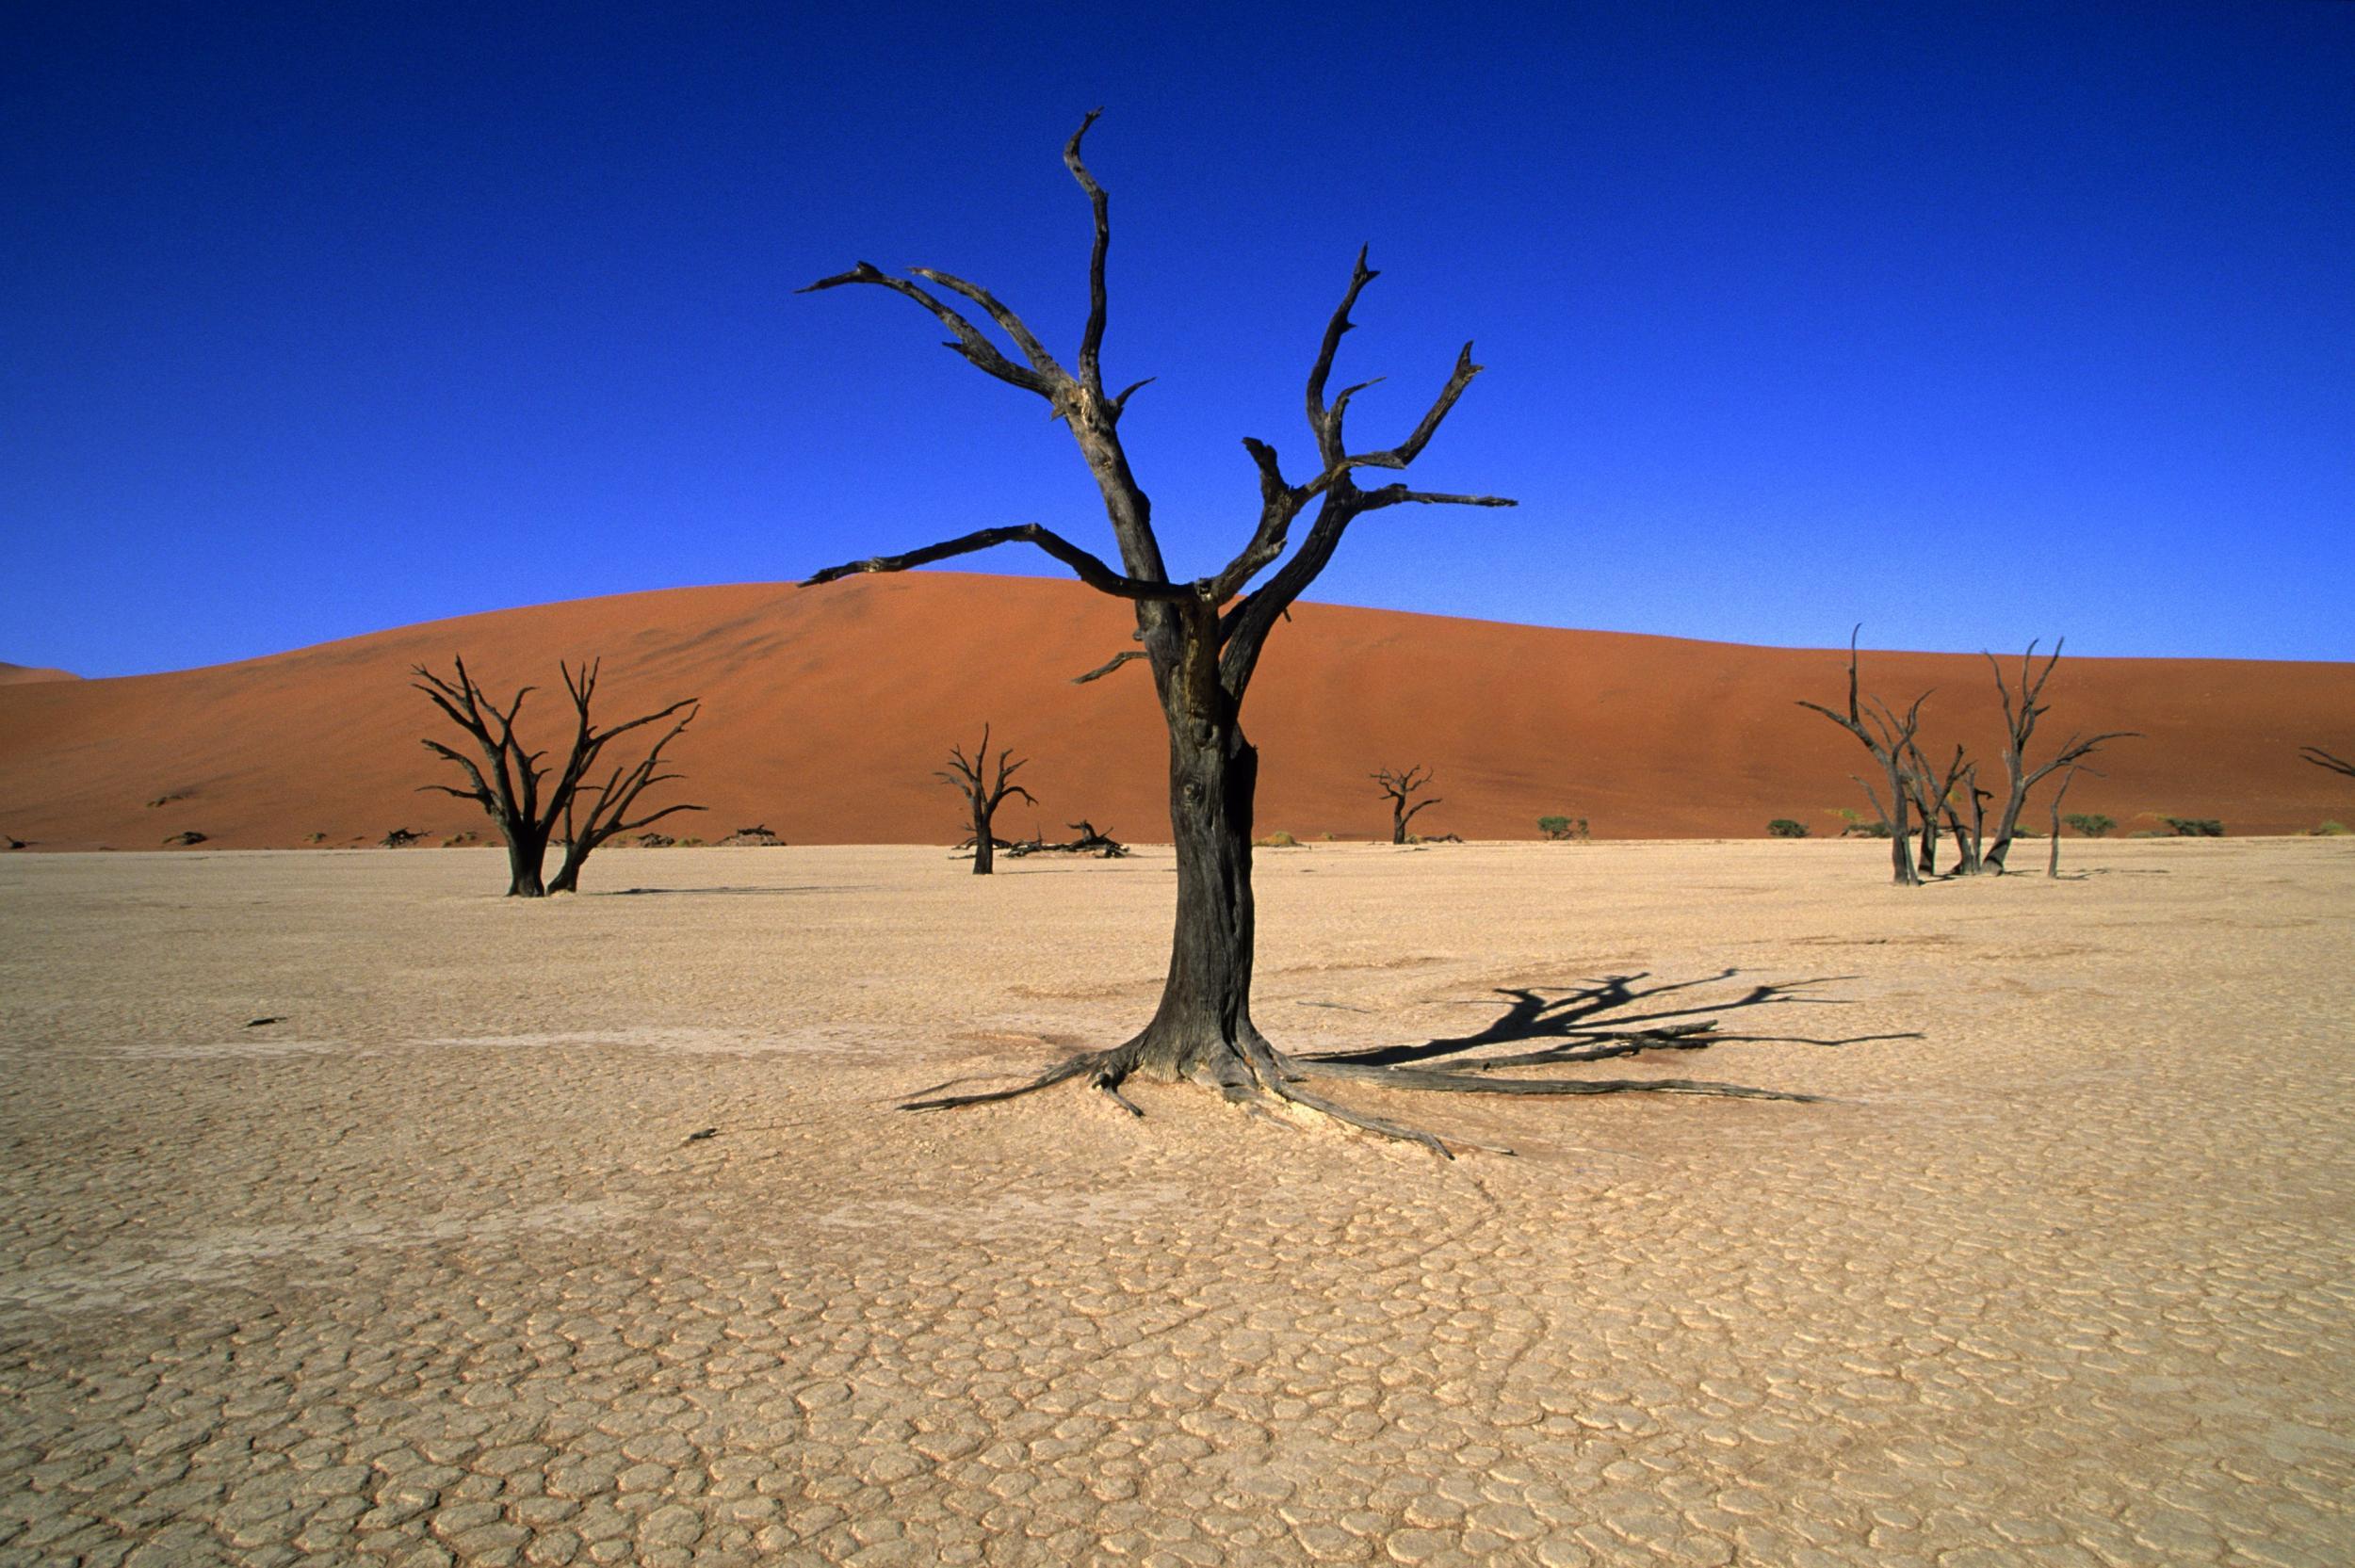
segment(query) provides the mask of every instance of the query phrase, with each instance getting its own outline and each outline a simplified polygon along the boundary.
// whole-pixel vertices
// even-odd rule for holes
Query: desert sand
[[[1532,991],[1536,1038],[1566,1020],[1718,1019],[1725,1043],[1571,1071],[1711,1078],[1824,1095],[1816,1105],[1640,1095],[1529,1104],[1359,1092],[1358,1102],[1518,1156],[1469,1152],[1454,1162],[1331,1125],[1256,1119],[1193,1089],[1136,1086],[1144,1121],[1080,1089],[920,1117],[892,1102],[939,1079],[1016,1074],[1141,1023],[1159,987],[1173,882],[1166,849],[1112,863],[1015,862],[986,881],[921,848],[605,851],[581,897],[504,901],[496,851],[13,856],[1,862],[0,1562],[1286,1563],[2341,1563],[2355,1556],[2355,1172],[2347,1020],[2355,1010],[2355,843],[2072,842],[2072,874],[1891,890],[1882,849],[1862,843],[1323,846],[1260,854],[1259,1022],[1293,1050],[1407,1044],[1479,1033]]]
[[[668,755],[686,777],[677,796],[711,809],[664,829],[714,841],[757,823],[796,843],[952,843],[966,832],[956,799],[933,774],[992,720],[1041,804],[1012,814],[1012,837],[1085,818],[1127,840],[1167,836],[1166,745],[1145,670],[1133,665],[1084,687],[1071,679],[1131,645],[1128,606],[1074,582],[928,572],[804,589],[758,583],[631,594],[435,622],[228,666],[141,677],[0,687],[0,832],[41,848],[150,849],[187,831],[227,848],[369,844],[404,826],[436,840],[486,826],[479,810],[417,787],[456,774],[419,747],[437,720],[409,684],[411,666],[463,656],[494,691],[538,685],[524,732],[556,745],[563,705],[556,662],[601,655],[613,716],[699,695],[704,714]],[[1389,816],[1369,773],[1428,765],[1442,800],[1416,826],[1471,838],[1534,837],[1540,815],[1585,816],[1598,837],[1762,836],[1776,816],[1836,834],[1838,808],[1864,809],[1857,743],[1795,702],[1843,700],[1845,651],[1765,648],[1306,605],[1271,639],[1243,714],[1262,755],[1259,826],[1298,835],[1387,836]],[[2038,757],[2073,731],[2135,730],[2071,787],[2071,809],[2110,815],[2127,831],[2162,831],[2160,816],[2218,818],[2232,834],[2303,832],[2331,818],[2355,824],[2355,793],[2297,754],[2307,744],[2355,755],[2355,664],[2071,656],[2053,678]],[[1991,672],[1977,655],[1872,653],[1866,625],[1865,688],[1902,702],[1935,687],[1923,734],[1939,761],[1965,742],[1993,781],[2000,724]],[[1846,610],[1831,608],[1824,631],[1834,641],[1847,632]]]

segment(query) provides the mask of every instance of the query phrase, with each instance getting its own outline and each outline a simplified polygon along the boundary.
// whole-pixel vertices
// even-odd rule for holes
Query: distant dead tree
[[[1891,800],[1885,806],[1873,782],[1852,775],[1866,792],[1891,841],[1893,880],[1898,885],[1920,886],[1912,852],[1910,813],[1915,784],[1910,761],[1919,754],[1915,740],[1922,708],[1928,693],[1916,698],[1901,719],[1881,699],[1872,699],[1869,708],[1860,701],[1857,640],[1861,623],[1853,629],[1847,668],[1848,688],[1845,714],[1803,699],[1796,704],[1821,714],[1856,737],[1878,764]]]
[[[2136,732],[2103,732],[2085,738],[2072,734],[2051,759],[2031,768],[2024,759],[2038,719],[2049,710],[2040,696],[2061,655],[2065,639],[2059,639],[2039,671],[2033,662],[2037,644],[2032,640],[2023,655],[2017,693],[1991,654],[1984,654],[1994,674],[2005,719],[2006,736],[2001,753],[2009,784],[1994,839],[1985,855],[1985,864],[1999,875],[2005,872],[2006,856],[2030,792],[2042,779],[2057,769],[2076,764],[2112,739],[2136,737]]]
[[[995,812],[1009,795],[1018,795],[1034,805],[1038,802],[1024,787],[1008,782],[1012,774],[1027,764],[1027,759],[1010,760],[1010,748],[1000,749],[993,771],[989,761],[990,727],[985,723],[983,738],[973,757],[968,759],[960,748],[952,747],[950,765],[934,775],[956,787],[965,795],[970,811],[974,843],[974,875],[992,875],[996,842],[992,824]]]
[[[1371,380],[1327,395],[1327,381],[1360,294],[1375,277],[1362,250],[1307,373],[1304,405],[1316,453],[1309,478],[1289,478],[1269,443],[1244,439],[1259,490],[1257,522],[1240,552],[1210,576],[1173,581],[1117,428],[1142,380],[1108,393],[1099,364],[1107,319],[1108,196],[1080,157],[1092,113],[1064,146],[1064,162],[1088,199],[1094,218],[1088,313],[1074,369],[1063,365],[1022,319],[983,286],[930,267],[895,277],[865,262],[809,286],[815,291],[857,284],[887,289],[919,306],[950,332],[949,348],[984,374],[1043,399],[1069,433],[1097,487],[1119,554],[1118,567],[1035,522],[991,527],[910,552],[827,568],[808,579],[813,586],[861,572],[895,572],[1010,542],[1033,544],[1071,570],[1083,583],[1131,605],[1140,648],[1128,652],[1148,663],[1169,741],[1169,795],[1178,881],[1177,930],[1159,1009],[1143,1030],[1118,1046],[1072,1056],[1019,1087],[983,1093],[926,1094],[904,1108],[928,1109],[1002,1100],[1073,1079],[1089,1081],[1133,1113],[1119,1086],[1135,1074],[1211,1084],[1238,1101],[1272,1097],[1446,1154],[1440,1139],[1337,1104],[1306,1086],[1310,1078],[1372,1079],[1397,1087],[1524,1094],[1597,1092],[1597,1086],[1428,1071],[1355,1070],[1280,1053],[1257,1027],[1249,1009],[1256,937],[1250,859],[1259,758],[1239,719],[1242,701],[1269,635],[1330,560],[1356,518],[1399,505],[1509,506],[1501,496],[1424,491],[1400,481],[1361,489],[1361,473],[1406,470],[1421,454],[1479,371],[1467,344],[1436,398],[1403,441],[1389,448],[1352,448],[1343,430],[1348,406]],[[1612,1088],[1735,1093],[1733,1087],[1648,1080]],[[993,324],[1012,347],[1012,356],[943,295],[955,295]],[[1291,527],[1311,511],[1305,537],[1294,543]],[[1115,656],[1097,674],[1130,661]]]
[[[1975,809],[1981,805],[1986,793],[1975,789],[1974,766],[1967,760],[1965,750],[1959,743],[1942,772],[1931,765],[1916,740],[1909,740],[1907,749],[1914,806],[1922,819],[1920,870],[1924,877],[1936,875],[1937,822],[1942,815],[1956,843],[1956,875],[1975,875],[1982,869],[1977,834],[1961,820],[1960,803],[1970,798]]]
[[[540,763],[546,751],[528,751],[515,734],[515,721],[533,687],[522,687],[503,708],[487,695],[458,657],[454,676],[446,677],[419,664],[413,684],[473,740],[480,762],[430,737],[421,744],[465,773],[471,788],[428,784],[420,792],[439,792],[478,802],[499,827],[509,854],[512,897],[539,897],[552,890],[542,881],[545,850],[560,820],[567,824],[570,843],[554,892],[575,889],[580,864],[593,848],[615,832],[644,825],[677,811],[701,807],[674,806],[628,823],[623,820],[643,788],[677,777],[653,774],[662,749],[694,718],[695,699],[684,699],[659,710],[605,729],[594,726],[590,712],[601,664],[593,660],[577,672],[560,661],[560,671],[575,708],[575,730],[562,764],[552,774]],[[600,799],[585,819],[575,818],[576,798],[608,745],[628,732],[667,719],[688,709],[637,768],[617,769],[606,786],[589,786]]]
[[[2355,779],[2355,763],[2351,763],[2316,747],[2308,746],[2301,748],[2300,753],[2303,759],[2327,769]]]
[[[699,804],[675,803],[634,817],[629,815],[642,792],[654,785],[678,780],[683,775],[657,772],[664,749],[685,730],[700,710],[690,698],[685,714],[653,744],[643,758],[630,767],[616,766],[603,784],[581,784],[562,803],[562,857],[556,876],[547,885],[550,894],[577,892],[580,868],[594,849],[621,833],[636,832],[674,814],[706,810]],[[577,819],[576,812],[582,796],[594,797],[585,816]],[[584,728],[588,722],[584,698],[579,718]],[[587,675],[593,684],[593,666]]]
[[[2048,878],[2057,880],[2059,872],[2062,817],[2061,805],[2070,785],[2082,767],[2083,763],[2071,763],[2064,773],[2052,800],[2051,810],[2050,853],[2048,863]]]
[[[1381,796],[1390,800],[1393,814],[1392,845],[1404,845],[1407,842],[1408,825],[1415,815],[1432,805],[1442,803],[1442,798],[1433,797],[1409,805],[1412,797],[1429,788],[1434,777],[1428,768],[1419,764],[1402,772],[1385,768],[1369,776],[1377,784]]]

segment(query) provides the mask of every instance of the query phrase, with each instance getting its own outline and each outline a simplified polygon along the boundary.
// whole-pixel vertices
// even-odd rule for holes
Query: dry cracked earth
[[[1362,1107],[1516,1153],[1446,1161],[1326,1123],[1252,1118],[1191,1090],[1145,1088],[1142,1122],[1079,1089],[934,1116],[894,1112],[894,1098],[944,1078],[1016,1073],[1133,1029],[1156,994],[1173,881],[1166,850],[1111,865],[1016,863],[984,882],[926,849],[607,851],[578,898],[511,903],[492,851],[9,857],[0,868],[0,1564],[1027,1563],[2333,1564],[2355,1560],[2349,1018],[2355,1005],[2355,844],[2233,841],[2071,846],[2075,873],[1894,891],[1870,845],[1317,846],[1261,857],[1260,1023],[1288,1048],[1529,1049],[1576,1028],[1713,1019],[1721,1043],[1560,1072],[1712,1078],[1825,1095],[1816,1105],[1648,1095],[1518,1103],[1337,1089]]]

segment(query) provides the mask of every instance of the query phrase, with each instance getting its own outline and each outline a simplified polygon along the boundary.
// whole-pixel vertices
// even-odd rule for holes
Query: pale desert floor
[[[1018,862],[983,882],[927,849],[606,851],[578,899],[509,902],[495,851],[6,857],[0,872],[0,1562],[1284,1563],[2343,1563],[2355,1558],[2354,841],[2071,843],[2075,881],[2023,877],[1896,892],[1870,844],[1328,847],[1261,854],[1260,1023],[1294,1049],[1413,1043],[1480,1031],[1522,986],[1555,1000],[1620,975],[1637,997],[1586,1019],[1715,1016],[1736,1037],[1908,1036],[1829,1047],[1764,1038],[1573,1071],[1705,1077],[1828,1095],[1818,1105],[1649,1095],[1514,1103],[1337,1091],[1403,1119],[1520,1152],[1450,1162],[1331,1126],[1252,1119],[1196,1090],[1143,1087],[1144,1122],[1080,1089],[940,1115],[895,1113],[893,1097],[952,1075],[1019,1072],[1133,1029],[1157,994],[1173,881],[1166,849],[1115,864]],[[1799,1002],[1739,1006],[1753,984],[1811,980]]]

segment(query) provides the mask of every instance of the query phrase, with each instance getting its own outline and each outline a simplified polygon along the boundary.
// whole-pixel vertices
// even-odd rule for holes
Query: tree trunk
[[[1893,816],[1889,825],[1892,857],[1893,881],[1899,886],[1920,886],[1920,879],[1915,870],[1909,824],[1909,801],[1901,771],[1893,765],[1888,768],[1889,783],[1893,798],[1891,809]]]
[[[1392,845],[1397,846],[1405,845],[1407,838],[1405,802],[1403,798],[1394,801],[1394,816]]]
[[[1143,1033],[1126,1049],[1137,1072],[1239,1087],[1254,1080],[1243,1042],[1259,1042],[1249,1010],[1255,943],[1251,863],[1258,754],[1243,736],[1234,705],[1221,692],[1212,714],[1173,711],[1169,716],[1171,815],[1178,872],[1177,913],[1171,958],[1160,1008]]]
[[[1938,828],[1934,807],[1924,809],[1921,833],[1920,872],[1925,876],[1936,876]]]
[[[975,853],[973,870],[975,875],[993,875],[994,858],[994,839],[991,816],[980,799],[976,798],[973,802],[973,816],[975,838]]]
[[[590,853],[578,839],[564,842],[564,849],[557,875],[547,883],[547,894],[552,895],[577,893],[581,866]]]
[[[534,833],[528,824],[503,822],[502,827],[511,867],[510,897],[538,897],[546,896],[547,890],[543,881],[543,871],[546,844],[545,839]]]
[[[2000,876],[2006,872],[2006,860],[2026,801],[2027,793],[2022,764],[2017,751],[2007,749],[2004,756],[2007,778],[2007,788],[2005,807],[2000,816],[1994,841],[1984,857],[1986,865]]]

